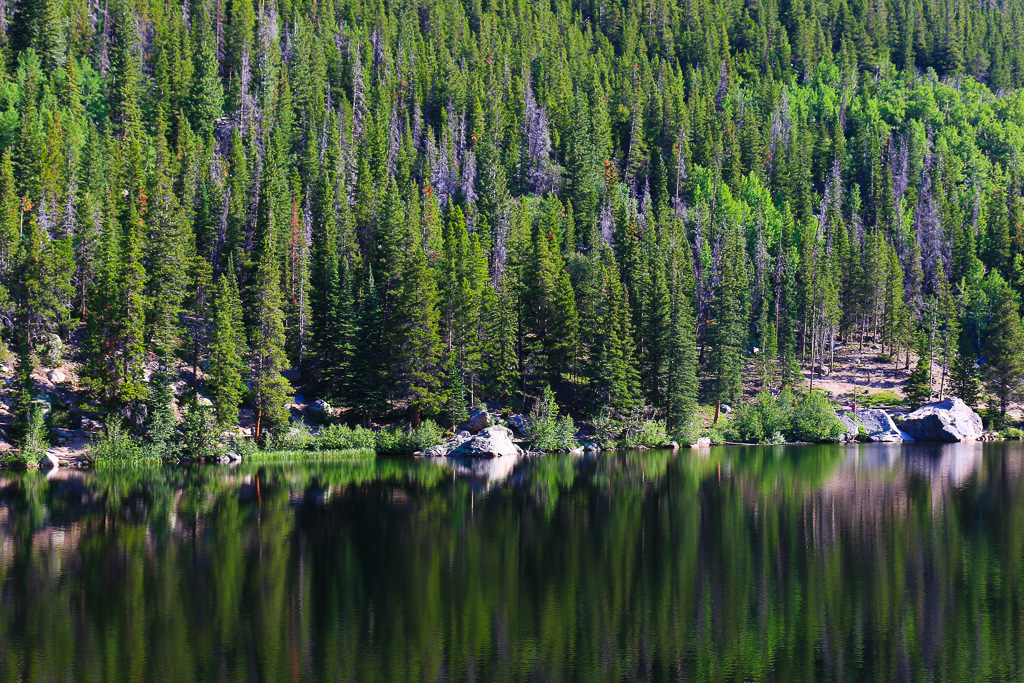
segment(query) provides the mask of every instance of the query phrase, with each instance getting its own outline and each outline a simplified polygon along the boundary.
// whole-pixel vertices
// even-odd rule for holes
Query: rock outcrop
[[[475,408],[470,412],[467,420],[459,425],[459,430],[468,432],[472,434],[476,434],[485,428],[490,424],[491,417],[487,410],[480,408]]]
[[[981,417],[959,398],[951,397],[942,401],[926,405],[909,414],[901,424],[902,429],[918,441],[944,442],[951,443],[977,440],[981,438],[984,430]]]
[[[475,436],[459,436],[448,442],[424,450],[421,454],[426,456],[437,457],[470,458],[491,458],[509,456],[517,457],[523,455],[522,449],[512,441],[512,431],[506,427],[499,425],[495,425],[482,430]]]
[[[856,441],[859,435],[860,431],[858,423],[853,417],[851,413],[840,413],[838,416],[841,423],[843,424],[845,431],[840,437],[840,441]]]
[[[859,427],[864,429],[868,439],[875,442],[890,442],[913,441],[914,439],[911,435],[900,429],[886,411],[879,409],[868,409],[844,414],[851,417]]]

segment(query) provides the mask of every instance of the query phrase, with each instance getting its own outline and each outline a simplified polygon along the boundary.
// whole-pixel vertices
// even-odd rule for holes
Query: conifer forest
[[[220,426],[237,426],[241,409],[254,415],[257,435],[285,429],[295,391],[342,406],[350,423],[452,421],[482,401],[522,409],[546,393],[576,419],[641,410],[683,430],[701,405],[743,402],[744,382],[772,391],[801,385],[842,346],[879,343],[890,364],[911,371],[904,391],[911,403],[927,402],[940,371],[945,392],[1005,415],[1024,381],[1024,93],[1024,5],[1018,0],[551,0],[10,0],[0,5],[0,320],[22,397],[55,336],[80,363],[78,379],[98,411],[159,402],[170,391],[208,400]]]

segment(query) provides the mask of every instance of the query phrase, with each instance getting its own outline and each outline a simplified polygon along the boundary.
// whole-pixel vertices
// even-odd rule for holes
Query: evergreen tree
[[[928,337],[923,331],[917,335],[916,350],[918,360],[914,370],[908,378],[904,388],[904,393],[909,406],[915,409],[929,402],[932,395],[931,369],[932,357]]]
[[[233,272],[229,270],[217,283],[215,302],[214,332],[206,386],[213,404],[217,423],[223,427],[232,427],[237,424],[239,407],[245,392],[244,376],[248,373],[243,360],[248,354],[244,342],[240,340],[236,326],[242,321],[236,317],[241,307]]]
[[[986,345],[987,388],[996,400],[1001,420],[1005,422],[1007,407],[1020,394],[1021,383],[1024,378],[1024,330],[1021,326],[1019,308],[1014,291],[1000,279],[995,284],[992,318]]]
[[[281,276],[274,246],[274,215],[269,189],[266,182],[260,192],[257,225],[260,246],[257,254],[253,279],[253,322],[249,334],[250,338],[251,394],[256,417],[254,436],[260,440],[265,430],[277,434],[286,426],[287,414],[284,404],[290,386],[280,372],[286,367],[285,336],[280,288]]]

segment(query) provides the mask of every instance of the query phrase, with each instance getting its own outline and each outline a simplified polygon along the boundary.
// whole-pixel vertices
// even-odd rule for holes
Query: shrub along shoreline
[[[546,388],[528,415],[517,424],[525,453],[534,454],[582,451],[674,448],[695,445],[791,445],[839,441],[846,430],[826,396],[818,391],[800,395],[786,390],[776,396],[763,392],[715,424],[707,425],[697,416],[687,428],[670,433],[666,421],[642,404],[618,411],[605,409],[583,424],[561,414],[552,391]],[[222,438],[209,407],[192,405],[179,423],[157,416],[143,435],[134,434],[115,419],[106,424],[103,434],[89,445],[83,465],[98,467],[143,464],[187,464],[199,462],[234,462],[245,459],[266,460],[369,457],[377,455],[413,455],[449,440],[455,435],[431,420],[425,420],[416,428],[409,425],[375,429],[335,422],[314,430],[298,419],[281,433],[269,435],[261,446],[246,437]],[[32,467],[32,457],[15,457],[0,464],[10,467]],[[488,417],[491,424],[507,424],[503,419]],[[35,461],[45,454],[45,449],[36,449]]]

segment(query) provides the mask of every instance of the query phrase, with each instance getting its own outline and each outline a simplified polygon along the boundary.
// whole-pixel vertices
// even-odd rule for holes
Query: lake
[[[202,467],[17,473],[0,471],[0,681],[602,681],[863,679],[906,680],[1021,679],[1024,667],[1024,447],[1019,442],[946,446],[721,447],[705,451],[608,452],[593,456],[550,456],[474,469],[472,464],[384,458]]]

